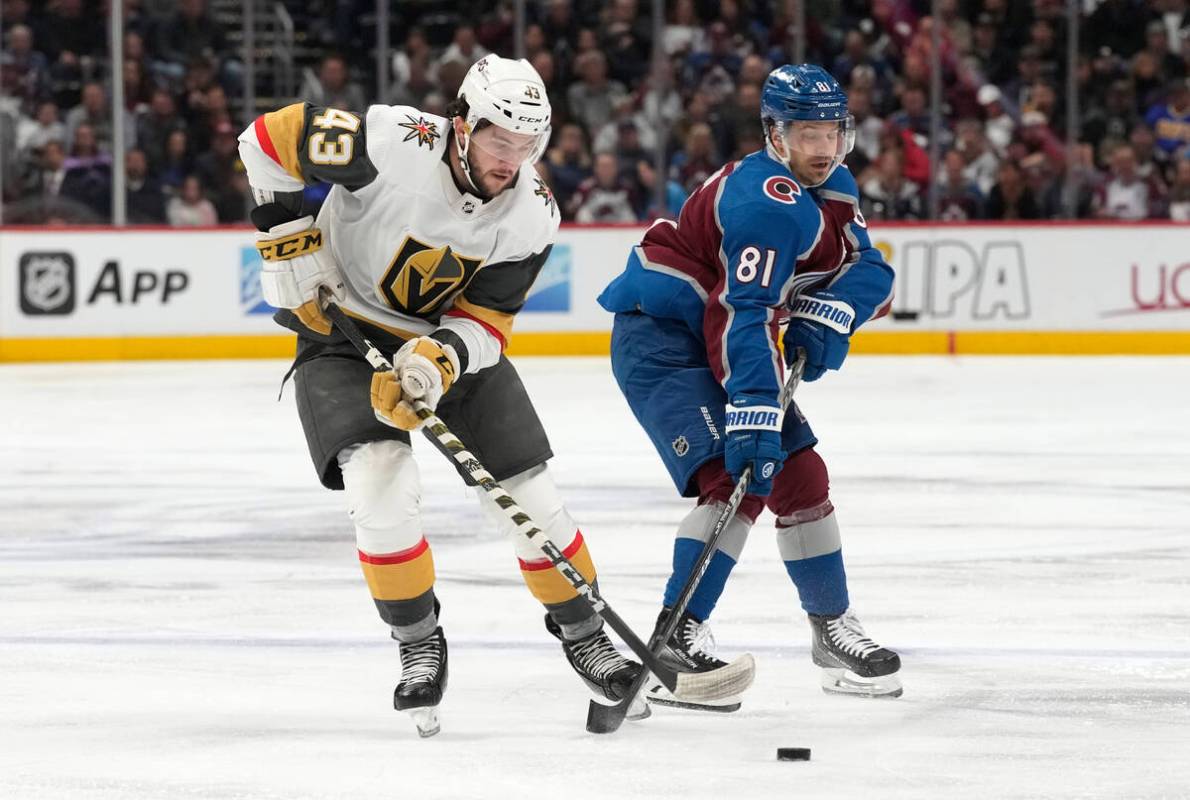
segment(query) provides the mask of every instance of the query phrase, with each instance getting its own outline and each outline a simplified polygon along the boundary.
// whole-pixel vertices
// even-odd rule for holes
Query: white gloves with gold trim
[[[345,288],[342,274],[327,250],[323,249],[322,231],[314,226],[314,216],[305,217],[274,226],[267,232],[257,232],[257,246],[262,258],[261,283],[264,299],[274,307],[292,309],[302,323],[313,331],[326,335],[331,332],[331,323],[322,310],[319,295],[320,287],[326,286],[337,301],[345,299]]]
[[[407,431],[415,430],[423,424],[413,407],[412,400],[421,400],[433,411],[445,392],[453,385],[459,370],[459,361],[453,347],[443,344],[432,338],[423,336],[408,341],[394,354],[392,371],[377,372],[372,375],[371,400],[377,418],[385,423]]]

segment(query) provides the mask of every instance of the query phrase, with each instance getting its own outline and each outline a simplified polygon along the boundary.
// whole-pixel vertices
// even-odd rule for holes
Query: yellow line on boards
[[[607,356],[610,352],[611,332],[571,332],[549,333],[528,332],[518,333],[514,331],[507,350],[509,356],[531,355],[576,355]]]
[[[1190,330],[1177,331],[1096,331],[1078,332],[1064,331],[1042,332],[956,332],[956,352],[962,354],[989,355],[1190,355]]]
[[[861,354],[910,355],[918,354],[953,355],[1190,355],[1190,331],[902,331],[862,331],[854,337],[851,352]]]
[[[961,331],[864,331],[854,338],[851,353],[872,355],[1190,355],[1190,331],[1007,331],[991,332]],[[238,336],[40,338],[0,339],[0,362],[40,362],[132,360],[271,358],[293,358],[296,338],[283,335],[242,335]],[[522,332],[513,335],[508,352],[511,356],[607,356],[610,346],[610,332],[566,332],[556,333]]]
[[[294,358],[296,337],[268,335],[242,335],[236,336],[163,337],[116,337],[31,339],[0,339],[0,362],[205,359],[256,358]]]

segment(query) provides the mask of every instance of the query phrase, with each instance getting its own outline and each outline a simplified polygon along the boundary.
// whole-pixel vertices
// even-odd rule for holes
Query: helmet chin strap
[[[766,149],[769,155],[785,166],[792,175],[793,171],[790,163],[788,142],[785,137],[784,126],[782,122],[773,122],[766,136]],[[786,155],[783,156],[779,154],[773,144],[771,133],[774,128],[778,132],[779,139],[784,143]]]
[[[459,136],[455,136],[455,140],[456,150],[459,157],[460,166],[468,183],[472,189],[474,194],[485,201],[492,198],[479,187],[472,176],[471,165],[469,159],[470,133],[470,126],[465,123],[464,128],[466,135],[466,143],[464,144]]]

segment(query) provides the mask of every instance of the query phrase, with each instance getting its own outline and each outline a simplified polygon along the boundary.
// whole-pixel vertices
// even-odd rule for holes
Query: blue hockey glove
[[[805,351],[806,357],[802,380],[813,381],[821,377],[827,369],[837,370],[842,366],[849,349],[849,340],[855,319],[855,312],[849,304],[829,293],[800,296],[794,303],[790,317],[790,321],[783,340],[786,361],[791,364],[799,347]]]
[[[738,405],[729,404],[726,409],[726,423],[725,466],[729,473],[737,482],[746,467],[751,466],[752,470],[748,493],[760,496],[767,496],[772,492],[773,479],[783,466],[786,454],[781,449],[781,428],[784,414],[779,407],[767,405],[750,405],[746,399],[737,398]]]

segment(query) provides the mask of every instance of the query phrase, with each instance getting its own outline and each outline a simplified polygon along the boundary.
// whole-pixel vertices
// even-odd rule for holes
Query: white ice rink
[[[873,636],[903,653],[905,696],[882,701],[824,696],[808,656],[808,630],[771,539],[771,518],[759,523],[713,621],[722,654],[756,653],[758,678],[738,714],[717,716],[663,709],[607,738],[584,733],[587,695],[544,628],[507,544],[484,525],[474,500],[439,454],[417,441],[452,668],[440,735],[424,742],[390,704],[399,662],[362,581],[342,497],[317,486],[293,407],[292,387],[276,402],[281,361],[0,366],[0,799],[83,798],[550,798],[1190,798],[1190,359],[967,359],[854,357],[843,372],[798,391],[832,473],[854,605]],[[651,628],[667,568],[672,531],[686,509],[614,387],[604,360],[521,359],[520,366],[558,452],[552,468],[591,545],[606,598],[642,634]],[[775,761],[780,746],[812,747],[808,764]]]

